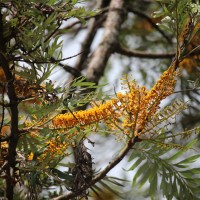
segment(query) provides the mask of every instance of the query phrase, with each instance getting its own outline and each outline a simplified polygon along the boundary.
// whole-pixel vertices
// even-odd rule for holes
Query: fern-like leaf
[[[137,171],[133,178],[133,186],[138,185],[141,187],[146,183],[149,182],[150,185],[149,190],[149,194],[153,200],[157,190],[162,190],[163,196],[170,200],[174,197],[178,199],[198,199],[199,196],[198,189],[200,186],[200,177],[199,179],[200,171],[198,168],[189,168],[188,166],[199,158],[200,158],[200,154],[195,155],[182,160],[176,163],[176,159],[180,157],[186,150],[192,146],[194,142],[190,143],[181,149],[171,152],[171,148],[165,148],[149,141],[144,141],[142,146],[140,142],[140,146],[136,145],[132,154],[129,160],[130,161],[136,160],[129,170],[137,169]],[[167,153],[171,153],[173,154],[169,157]]]

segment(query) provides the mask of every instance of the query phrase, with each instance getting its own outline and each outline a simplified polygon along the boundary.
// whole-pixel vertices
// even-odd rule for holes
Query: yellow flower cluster
[[[123,131],[123,133],[129,137],[140,134],[144,128],[148,121],[155,113],[158,110],[160,102],[168,96],[173,93],[176,82],[175,79],[176,73],[172,65],[168,70],[166,70],[151,90],[149,91],[144,87],[139,86],[133,81],[127,81],[128,91],[123,94],[121,93],[117,93],[115,98],[113,98],[104,103],[98,104],[87,110],[78,111],[71,113],[61,114],[53,119],[53,124],[55,128],[64,128],[68,130],[73,127],[78,126],[83,129],[86,126],[90,126],[101,121],[108,125],[112,128],[118,128]]]
[[[118,93],[117,96],[121,104],[121,110],[120,110],[122,121],[122,127],[124,134],[131,136],[132,136],[140,124],[143,117],[142,116],[146,113],[144,101],[147,94],[147,91],[145,87],[140,87],[136,85],[135,81],[131,81],[133,82],[129,82],[128,85],[129,92],[125,94]]]
[[[66,142],[61,142],[60,138],[58,137],[54,138],[56,139],[52,139],[47,142],[46,141],[46,146],[47,146],[45,150],[42,154],[37,157],[38,162],[39,161],[48,159],[50,161],[53,157],[60,156],[64,154],[65,154],[65,152],[68,146],[71,145],[70,143]],[[27,160],[29,161],[32,161],[34,157],[34,153],[33,152],[29,152],[31,153],[27,156]]]
[[[52,155],[56,153],[58,155],[62,155],[67,148],[67,146],[68,146],[66,142],[61,142],[59,137],[55,139],[51,139],[51,140],[47,142],[47,146],[48,145],[46,150],[45,151],[45,152],[48,156],[49,154]]]
[[[148,116],[152,116],[158,110],[160,102],[168,96],[172,94],[174,92],[174,88],[176,84],[176,82],[175,78],[177,74],[174,70],[174,66],[172,66],[166,71],[165,71],[158,81],[156,83],[153,88],[149,91],[145,98],[145,102]]]
[[[151,117],[158,111],[160,102],[168,96],[172,94],[174,91],[174,90],[176,83],[176,79],[177,73],[174,69],[176,68],[173,66],[172,66],[162,74],[160,78],[153,87],[145,96],[144,101],[142,101],[143,106],[142,111],[141,117],[139,119],[138,128],[137,130],[139,134],[140,134],[144,133],[141,131],[145,130],[144,128],[148,121],[150,121]]]
[[[62,128],[66,128],[68,129],[74,127],[78,125],[83,126],[92,124],[96,122],[100,122],[102,120],[106,121],[107,120],[110,118],[116,117],[117,112],[115,112],[118,108],[117,101],[118,103],[118,100],[113,98],[105,103],[97,105],[87,110],[83,110],[71,113],[70,112],[68,113],[58,115],[53,121],[53,125],[56,127]]]

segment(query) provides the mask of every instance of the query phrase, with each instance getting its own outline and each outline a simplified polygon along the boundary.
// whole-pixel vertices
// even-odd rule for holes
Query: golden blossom
[[[120,92],[116,94],[116,97],[109,100],[104,103],[97,103],[92,107],[86,110],[77,111],[72,113],[59,114],[58,116],[53,119],[53,124],[55,128],[64,128],[68,130],[76,126],[83,128],[87,126],[91,126],[102,121],[109,126],[116,129],[118,128],[123,131],[124,134],[130,137],[134,135],[138,135],[144,128],[151,116],[155,114],[159,108],[160,102],[168,96],[173,93],[176,82],[175,78],[176,74],[174,66],[171,66],[164,72],[151,90],[149,91],[144,87],[138,86],[135,81],[127,81],[127,86],[128,91],[124,93]]]

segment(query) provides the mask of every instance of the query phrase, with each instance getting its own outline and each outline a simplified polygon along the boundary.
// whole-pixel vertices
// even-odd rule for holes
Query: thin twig
[[[195,52],[199,47],[200,49],[200,45],[199,45],[193,49],[187,54],[184,56],[183,55],[183,59],[190,56],[190,55],[194,55],[196,54],[192,52]],[[200,54],[200,52],[197,52],[197,54]]]
[[[4,120],[5,111],[4,100],[5,86],[4,86],[2,90],[2,104],[3,102],[2,111],[2,116],[0,128],[0,134],[3,126]]]
[[[180,53],[179,50],[180,50],[179,45],[179,29],[178,31],[179,27],[178,24],[179,26],[178,22],[179,18],[178,17],[178,4],[177,0],[175,0],[176,6],[175,10],[176,18],[176,38],[177,42],[176,49],[176,62],[180,61],[179,60]]]
[[[65,64],[59,63],[62,61],[63,61],[76,57],[84,52],[81,52],[72,56],[61,59],[56,59],[52,57],[51,56],[50,60],[44,61],[33,60],[19,59],[19,56],[16,60],[15,58],[12,60],[17,61],[29,63],[41,64],[56,63],[60,66],[65,70],[70,73],[76,77],[78,77],[82,75],[77,69]]]
[[[108,12],[109,8],[110,7],[104,7],[106,8],[102,8],[96,15],[92,16],[89,16],[82,19],[87,20],[88,20],[92,18],[96,18],[105,13]],[[60,30],[64,30],[69,29],[73,27],[78,24],[83,24],[82,21],[78,20],[74,22],[72,22],[72,23],[67,25],[63,28]]]
[[[6,104],[2,102],[0,102],[0,106],[7,108],[5,107],[11,107],[11,104],[10,103],[6,103]]]
[[[13,61],[17,61],[31,63],[41,64],[50,63],[55,63],[63,61],[76,57],[84,52],[82,52],[75,54],[75,55],[60,59],[56,59],[52,57],[51,56],[50,60],[44,61],[32,60],[32,62],[29,58],[29,60],[23,59],[21,57],[17,57],[16,59],[16,57],[12,58]]]
[[[190,88],[192,89],[188,89],[176,91],[173,93],[178,93],[190,91],[196,91],[200,90],[200,88]]]
[[[147,22],[149,22],[152,26],[154,28],[167,40],[170,44],[172,44],[172,40],[170,39],[168,35],[166,35],[164,31],[161,29],[160,28],[157,24],[155,24],[153,20],[147,15],[138,10],[133,9],[132,7],[128,7],[128,11],[133,13],[139,16],[140,17],[141,17],[147,20]]]
[[[75,68],[65,64],[63,64],[59,62],[58,62],[59,67],[60,66],[66,71],[72,74],[73,76],[78,77],[82,76],[81,72]],[[53,58],[51,58],[52,62],[58,63],[57,62],[58,61]]]
[[[130,50],[126,48],[121,46],[122,45],[118,45],[115,50],[115,52],[120,54],[123,55],[131,57],[145,58],[152,59],[164,59],[168,58],[170,59],[174,57],[175,55],[175,53],[153,53],[141,51],[135,50]]]

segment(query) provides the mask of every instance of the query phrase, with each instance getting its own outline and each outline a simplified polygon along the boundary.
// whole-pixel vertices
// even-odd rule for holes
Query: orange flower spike
[[[145,102],[147,109],[148,112],[147,113],[148,116],[151,116],[156,112],[161,101],[174,92],[174,90],[176,82],[175,78],[177,74],[176,73],[173,66],[172,66],[167,70],[166,70],[154,86],[147,94],[145,98]]]
[[[176,74],[174,71],[174,67],[173,66],[163,73],[163,74],[151,90],[147,91],[145,87],[140,87],[136,85],[135,81],[127,82],[127,86],[129,86],[125,88],[130,90],[124,94],[120,93],[120,92],[116,94],[117,98],[113,98],[105,103],[97,103],[91,108],[87,110],[70,113],[62,114],[58,115],[53,121],[54,126],[57,127],[70,128],[75,126],[79,124],[83,127],[89,125],[100,122],[102,120],[108,124],[112,121],[117,123],[119,122],[118,118],[123,118],[122,126],[124,129],[124,134],[130,134],[130,128],[134,128],[136,126],[135,123],[137,123],[137,130],[141,130],[145,125],[147,120],[147,116],[152,116],[156,112],[161,101],[168,96],[173,93],[176,82],[175,80]]]
[[[114,110],[113,101],[116,105],[117,101],[115,99],[111,99],[111,100],[106,102],[106,103],[95,106],[94,107],[87,110],[75,112],[71,113],[61,114],[54,118],[53,123],[54,126],[64,128],[64,127],[69,128],[73,127],[79,124],[79,123],[84,126],[84,125],[88,125],[92,123],[102,121],[100,120],[105,120],[112,116],[114,114]]]

